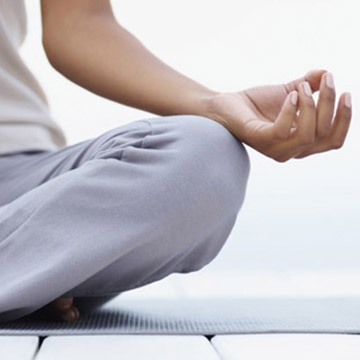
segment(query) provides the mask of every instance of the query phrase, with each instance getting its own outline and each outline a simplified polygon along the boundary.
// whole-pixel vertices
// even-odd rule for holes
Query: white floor
[[[133,335],[75,336],[54,336],[46,338],[38,350],[38,339],[32,336],[26,337],[13,336],[5,337],[0,337],[0,358],[6,360],[76,360],[82,359],[91,360],[99,359],[114,360],[148,359],[167,360],[203,360],[221,359],[232,360],[258,360],[262,359],[293,360],[317,360],[321,359],[332,360],[354,360],[360,358],[360,338],[356,335],[289,334],[269,334],[265,335],[222,335],[213,337],[210,341],[200,336],[150,336]]]

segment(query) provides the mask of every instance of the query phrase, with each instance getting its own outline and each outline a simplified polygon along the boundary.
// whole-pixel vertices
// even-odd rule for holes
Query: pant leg
[[[118,158],[121,158],[121,152],[128,146],[138,146],[144,137],[150,132],[149,125],[146,120],[139,120],[131,123],[114,128],[96,137],[67,146],[55,151],[30,151],[6,154],[0,154],[0,206],[4,205],[14,200],[20,196],[53,178],[66,172],[78,168],[87,161],[94,158],[96,154],[112,144],[116,136],[116,144],[118,151]]]
[[[33,312],[60,296],[106,296],[135,288],[160,279],[174,272],[188,272],[200,269],[217,255],[231,231],[244,198],[249,168],[248,157],[242,144],[221,125],[204,117],[192,115],[178,115],[146,119],[130,125],[126,132],[122,126],[98,137],[55,152],[36,154],[32,163],[34,175],[21,181],[21,188],[26,191],[12,200],[10,194],[5,197],[5,204],[0,207],[0,282],[3,286],[0,295],[0,321],[15,319]],[[28,191],[26,184],[40,178],[40,184]],[[44,170],[44,160],[53,160],[53,167],[47,162]]]

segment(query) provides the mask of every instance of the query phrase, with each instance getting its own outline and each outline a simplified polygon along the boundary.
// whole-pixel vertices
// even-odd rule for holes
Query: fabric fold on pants
[[[205,117],[194,115],[173,115],[145,119],[114,128],[94,138],[53,151],[25,152],[0,156],[0,281],[2,288],[0,295],[0,321],[7,321],[27,315],[61,296],[107,296],[136,288],[161,279],[174,272],[188,272],[198,270],[207,264],[220,252],[234,225],[244,199],[249,170],[249,159],[243,144],[219,123]]]

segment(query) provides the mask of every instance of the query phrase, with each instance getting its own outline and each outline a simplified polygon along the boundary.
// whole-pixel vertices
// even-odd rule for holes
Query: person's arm
[[[221,124],[243,142],[265,155],[280,162],[342,147],[348,131],[351,117],[351,101],[349,93],[341,94],[334,118],[335,100],[335,89],[327,72],[322,70],[310,72],[299,79],[283,84],[258,87],[237,92],[228,92],[222,93],[208,88],[170,67],[145,48],[139,40],[116,21],[111,8],[110,0],[41,0],[43,31],[43,43],[46,54],[52,66],[69,79],[94,93],[123,104],[162,116],[184,114],[191,114],[204,116]],[[319,102],[315,104],[311,94],[319,90]]]
[[[74,82],[96,94],[126,105],[160,115],[185,114],[192,114],[205,115],[206,111],[205,107],[207,99],[216,93],[170,67],[150,52],[137,38],[118,23],[114,17],[109,0],[42,0],[43,38],[43,45],[49,61],[59,72]]]

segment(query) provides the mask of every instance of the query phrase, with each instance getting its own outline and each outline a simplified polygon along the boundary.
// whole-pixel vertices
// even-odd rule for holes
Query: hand
[[[309,155],[339,148],[343,145],[349,128],[351,117],[351,93],[343,93],[340,97],[334,118],[335,101],[336,97],[332,74],[324,70],[311,70],[305,76],[285,84],[261,86],[248,89],[238,92],[227,92],[214,95],[208,103],[209,117],[222,124],[239,139],[263,154],[279,162],[283,162],[293,158],[302,158]],[[317,105],[313,100],[312,93],[320,90]]]

